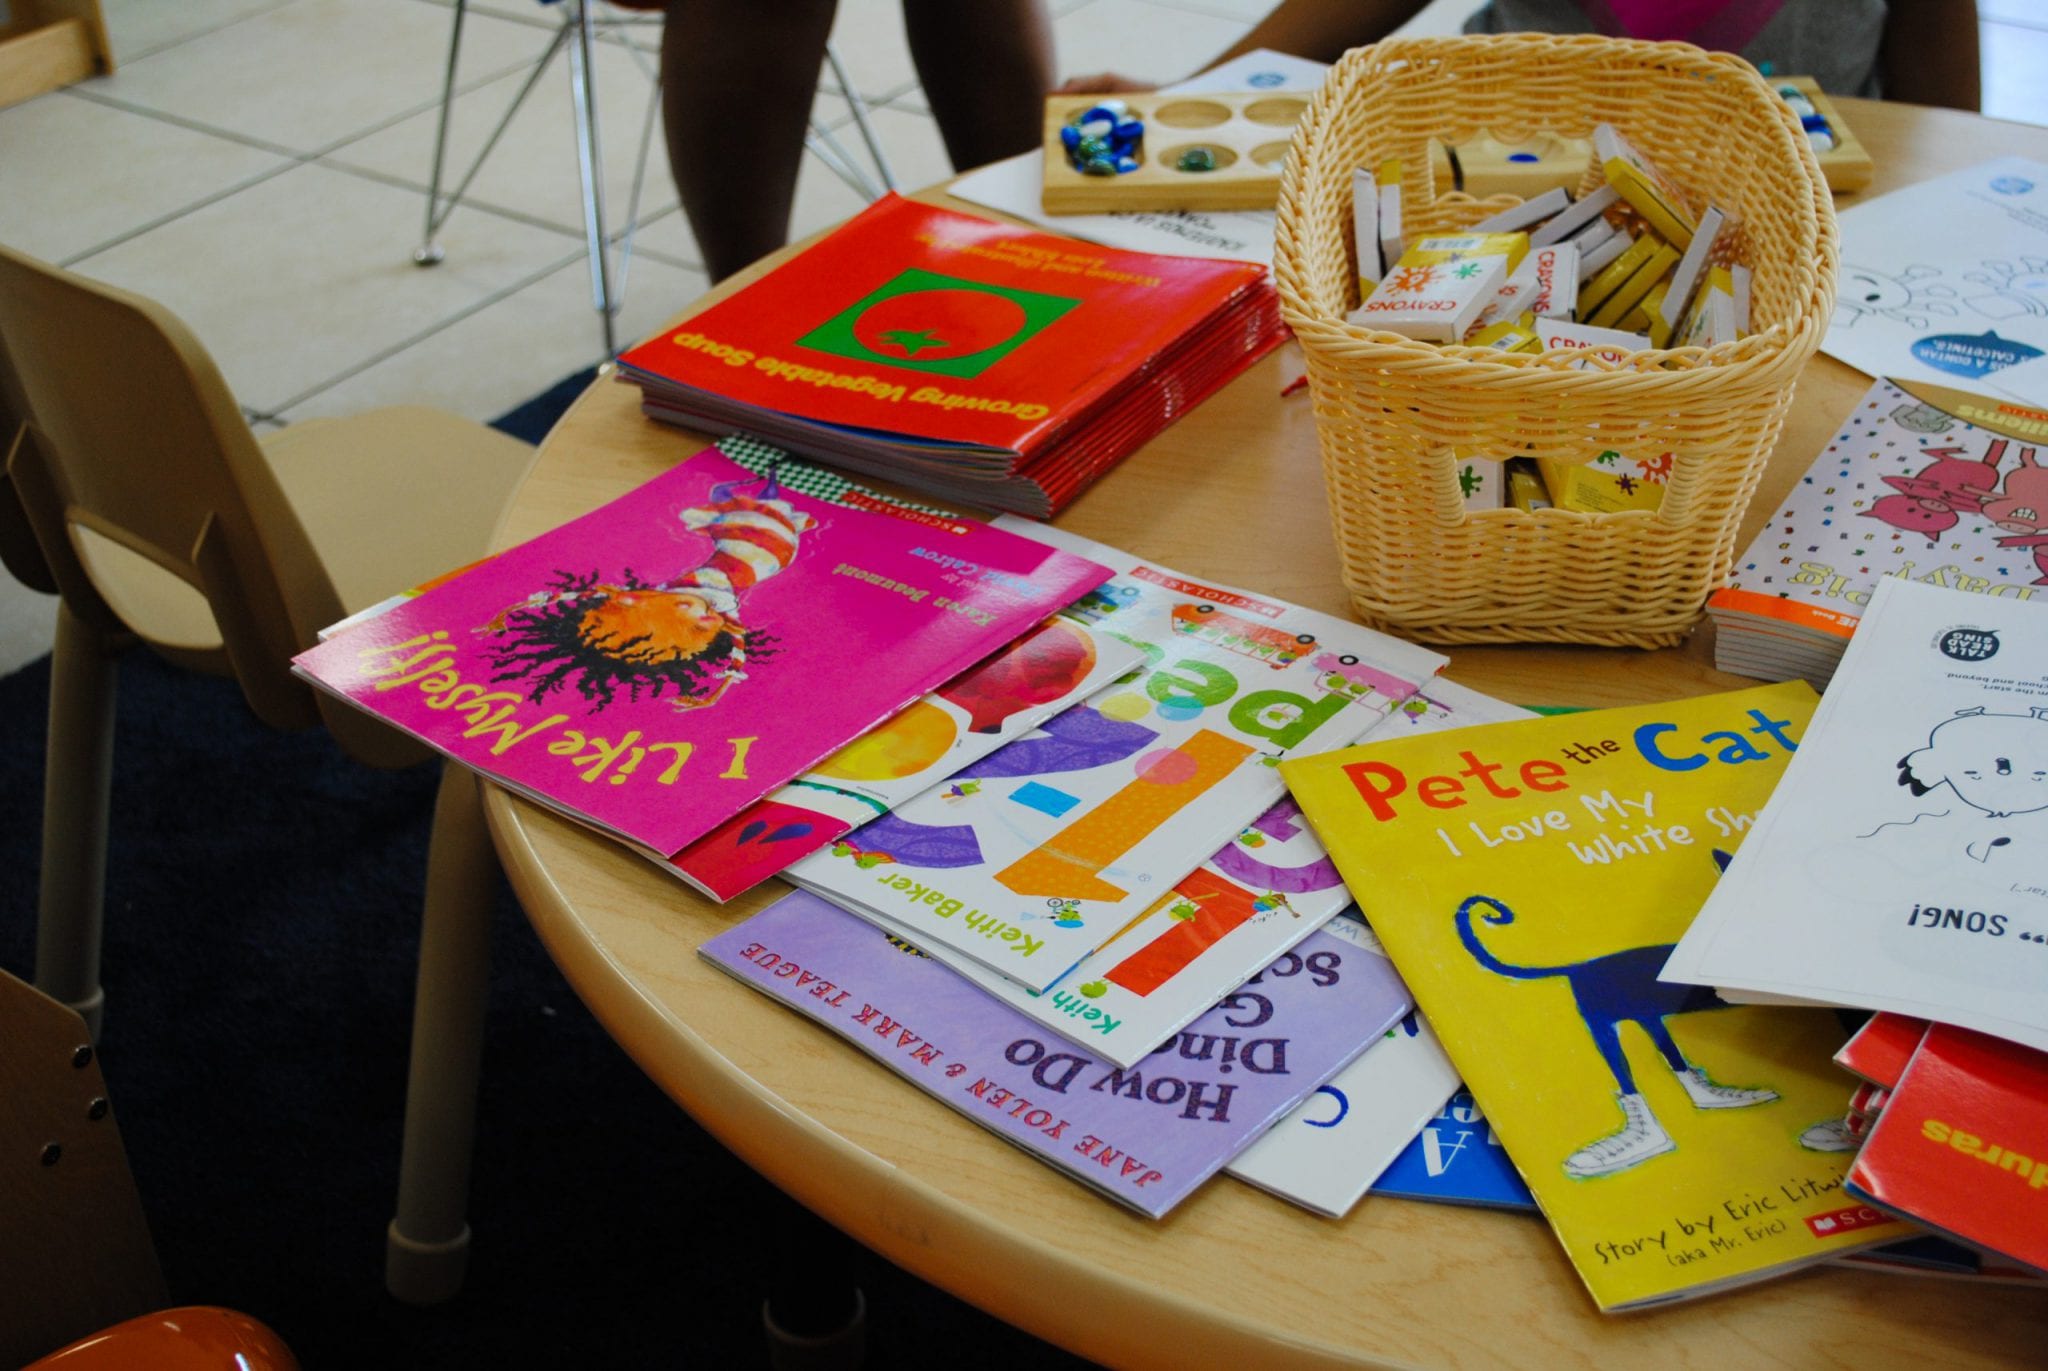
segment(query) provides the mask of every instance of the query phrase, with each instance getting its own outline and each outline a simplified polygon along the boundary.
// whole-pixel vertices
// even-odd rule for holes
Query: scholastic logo
[[[1887,1215],[1866,1204],[1808,1216],[1804,1220],[1816,1238],[1825,1238],[1891,1222]]]

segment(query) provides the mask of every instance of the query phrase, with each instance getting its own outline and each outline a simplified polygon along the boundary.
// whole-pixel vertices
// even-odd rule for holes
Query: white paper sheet
[[[2009,156],[1926,181],[1854,206],[1840,214],[1841,260],[1835,316],[1822,345],[1826,352],[1870,374],[1997,392],[2028,405],[2048,405],[2048,365],[2032,364],[2048,358],[2048,165]]]

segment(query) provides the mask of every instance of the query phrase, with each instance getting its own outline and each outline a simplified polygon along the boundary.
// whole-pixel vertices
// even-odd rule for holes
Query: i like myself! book
[[[300,654],[294,669],[318,685],[535,800],[665,857],[1106,579],[1108,569],[998,528],[830,504],[706,451],[606,506],[506,552]]]
[[[1281,763],[1284,775],[1601,1309],[1620,1310],[1716,1290],[1904,1235],[1904,1230],[1842,1194],[1853,1145],[1840,1123],[1851,1080],[1830,1061],[1845,1035],[1831,1010],[1726,1005],[1710,989],[1659,982],[1658,972],[1781,775],[1815,708],[1812,690],[1801,682],[1664,704],[1519,721],[1359,747]]]

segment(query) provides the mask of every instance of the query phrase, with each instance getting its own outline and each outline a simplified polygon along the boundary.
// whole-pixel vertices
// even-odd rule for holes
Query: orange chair
[[[325,725],[350,757],[379,768],[416,764],[432,754],[419,743],[296,679],[289,664],[326,626],[483,555],[503,509],[534,457],[531,447],[453,414],[412,407],[295,424],[258,442],[205,351],[178,319],[155,303],[0,248],[0,447],[7,459],[0,501],[0,557],[29,584],[53,587],[61,598],[52,671],[36,983],[96,1027],[102,1004],[98,973],[117,653],[138,640],[177,665],[235,677],[255,715],[276,728]],[[444,767],[429,858],[399,1213],[390,1233],[391,1285],[417,1301],[443,1297],[459,1285],[469,1236],[464,1217],[496,867],[472,773]]]

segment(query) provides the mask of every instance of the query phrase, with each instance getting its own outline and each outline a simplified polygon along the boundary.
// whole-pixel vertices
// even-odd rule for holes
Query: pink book
[[[943,681],[948,680],[1108,578],[1109,569],[1004,530],[928,514],[849,507],[813,498],[708,450],[608,505],[491,559],[298,656],[298,673],[506,786],[665,857],[677,851]]]

